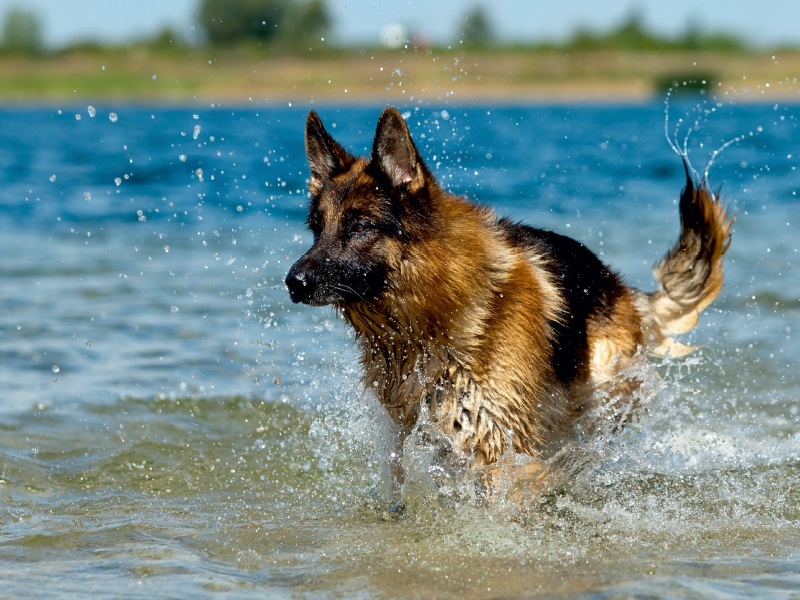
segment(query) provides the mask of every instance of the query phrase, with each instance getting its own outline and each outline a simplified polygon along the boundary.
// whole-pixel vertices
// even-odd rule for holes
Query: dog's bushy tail
[[[679,239],[672,249],[656,264],[653,271],[658,287],[656,291],[642,297],[643,334],[649,351],[656,355],[680,356],[691,352],[693,348],[674,342],[672,336],[688,332],[697,325],[700,314],[718,295],[723,285],[723,257],[730,244],[730,230],[734,220],[704,179],[698,182],[686,160],[684,160],[687,181],[680,198],[680,210],[681,230]]]

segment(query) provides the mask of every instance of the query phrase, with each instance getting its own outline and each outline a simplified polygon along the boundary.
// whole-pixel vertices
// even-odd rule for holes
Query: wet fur
[[[653,270],[660,288],[650,295],[628,286],[582,244],[565,236],[497,218],[493,210],[451,195],[441,188],[422,160],[399,113],[390,107],[380,116],[370,159],[353,157],[329,136],[316,113],[309,113],[306,130],[306,147],[311,170],[309,223],[315,245],[292,267],[286,281],[293,301],[316,305],[333,304],[355,329],[366,386],[374,391],[394,419],[410,432],[423,404],[459,448],[470,456],[473,468],[493,463],[503,455],[510,439],[515,450],[535,457],[556,437],[570,430],[579,416],[595,408],[598,397],[611,404],[630,394],[638,383],[616,377],[622,369],[645,354],[681,354],[689,350],[671,338],[694,327],[701,311],[716,297],[722,286],[722,259],[730,241],[731,219],[705,182],[697,184],[687,168],[687,182],[680,201],[681,233],[677,243]]]

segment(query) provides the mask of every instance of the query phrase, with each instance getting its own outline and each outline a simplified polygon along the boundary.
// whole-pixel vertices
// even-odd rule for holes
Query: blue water
[[[616,439],[596,443],[592,465],[561,490],[525,507],[486,506],[467,500],[443,502],[439,493],[404,490],[405,513],[384,512],[398,499],[384,468],[390,426],[379,406],[361,393],[351,334],[330,309],[291,305],[282,282],[288,268],[308,247],[303,130],[307,107],[182,108],[99,106],[93,118],[84,106],[0,110],[0,376],[0,579],[8,596],[27,597],[36,588],[52,596],[315,596],[420,597],[569,596],[792,597],[800,581],[800,436],[798,356],[798,165],[797,106],[681,103],[671,107],[671,127],[683,119],[680,137],[699,119],[688,145],[696,169],[726,140],[743,137],[719,157],[710,174],[737,214],[723,292],[685,342],[703,347],[692,358],[657,367],[664,386],[636,424]],[[633,106],[464,106],[419,104],[400,107],[427,162],[451,192],[494,206],[499,213],[582,240],[635,286],[653,290],[652,267],[678,235],[677,199],[684,179],[680,162],[664,140],[664,105],[660,102]],[[331,133],[354,153],[367,154],[380,107],[315,107]]]

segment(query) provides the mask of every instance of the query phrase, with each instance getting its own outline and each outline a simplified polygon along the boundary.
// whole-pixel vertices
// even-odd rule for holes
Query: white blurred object
[[[381,31],[381,44],[386,47],[396,49],[401,48],[408,35],[408,31],[402,24],[392,23],[383,27]]]

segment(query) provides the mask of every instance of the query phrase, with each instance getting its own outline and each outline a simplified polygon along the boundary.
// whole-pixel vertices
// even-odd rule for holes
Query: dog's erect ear
[[[372,152],[372,161],[376,163],[388,177],[393,186],[407,185],[411,190],[420,188],[425,182],[422,162],[405,122],[399,112],[394,108],[388,108],[383,111],[378,122]]]
[[[309,190],[312,195],[318,193],[327,181],[337,174],[345,171],[354,163],[355,158],[351,155],[329,135],[317,113],[313,110],[308,113],[305,134],[305,148],[311,172]]]

